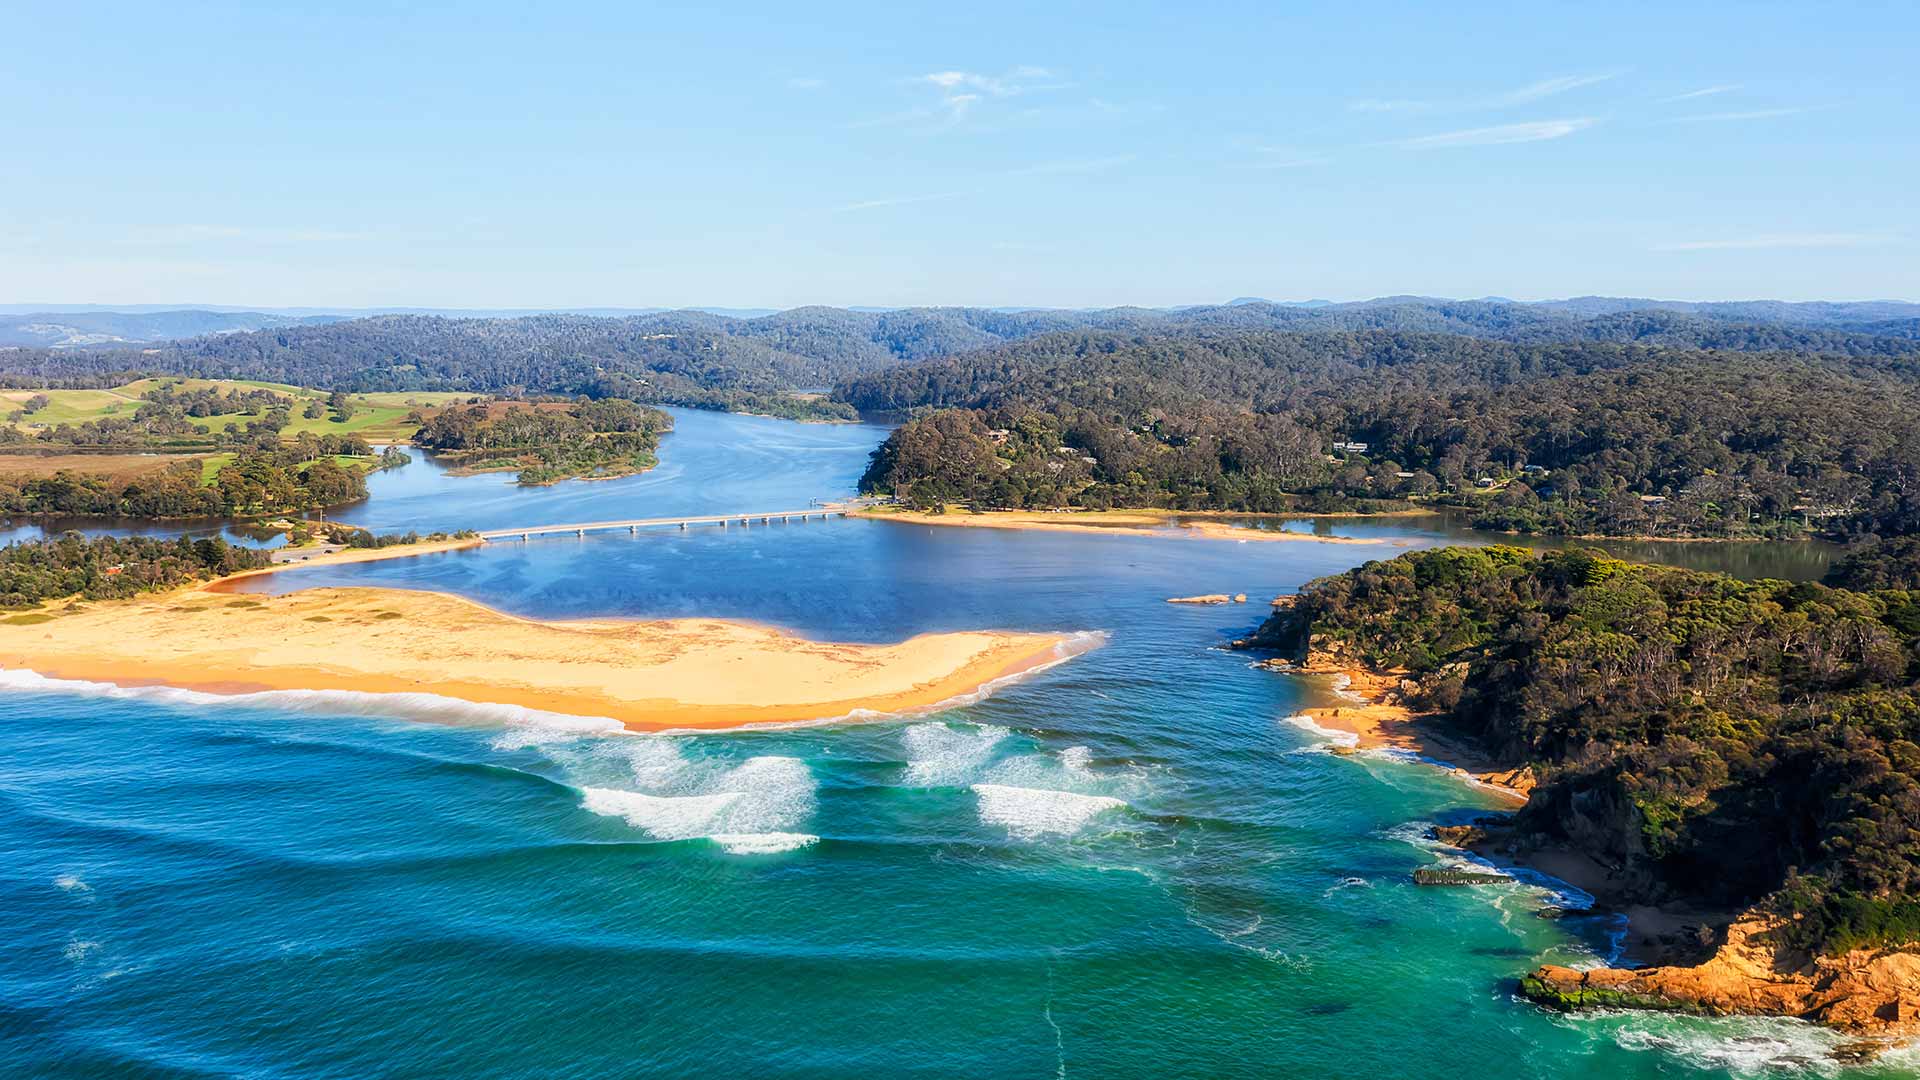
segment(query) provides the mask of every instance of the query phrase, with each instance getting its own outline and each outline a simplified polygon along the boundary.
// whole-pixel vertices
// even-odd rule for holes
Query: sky
[[[467,308],[971,304],[1081,307],[1395,295],[1920,300],[1920,4],[1906,2],[1436,3],[693,3],[224,5],[0,2],[7,42],[0,70],[0,302]]]

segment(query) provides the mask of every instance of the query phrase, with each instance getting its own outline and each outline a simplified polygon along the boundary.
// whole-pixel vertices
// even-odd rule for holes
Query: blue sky
[[[1348,299],[1395,293],[1536,298],[1593,293],[1681,298],[1920,299],[1920,4],[1742,2],[1668,4],[839,4],[317,5],[306,11],[191,4],[16,4],[9,10],[0,99],[8,104],[0,179],[0,301],[458,307],[869,304],[1161,305],[1259,297]]]

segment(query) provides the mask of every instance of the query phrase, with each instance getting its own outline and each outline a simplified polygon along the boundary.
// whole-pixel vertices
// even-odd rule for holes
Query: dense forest
[[[234,546],[217,537],[195,539],[187,536],[164,540],[141,537],[85,537],[74,532],[55,539],[0,547],[0,608],[31,607],[48,600],[77,596],[92,600],[120,598],[266,566],[270,562],[267,552]]]
[[[636,397],[652,402],[735,408],[731,395],[766,398],[826,386],[866,373],[1059,333],[1175,334],[1245,332],[1440,334],[1521,343],[1614,343],[1658,347],[1820,353],[1868,358],[1913,357],[1920,345],[1900,324],[1914,315],[1901,305],[1812,312],[1796,305],[1690,310],[1626,300],[1592,311],[1578,307],[1396,297],[1353,304],[1302,306],[1255,302],[1177,309],[1121,308],[1093,311],[920,308],[877,312],[811,307],[746,320],[688,310],[619,318],[555,314],[495,319],[397,315],[216,335],[139,350],[0,349],[0,372],[22,380],[59,381],[66,386],[111,372],[153,371],[211,377],[265,379],[355,391],[444,390],[507,394],[553,393]]]
[[[1446,335],[1225,332],[1171,335],[1055,334],[1003,348],[865,375],[840,386],[835,395],[864,410],[958,410],[922,416],[899,429],[877,453],[862,487],[921,505],[958,501],[984,507],[1128,506],[1259,511],[1340,507],[1355,499],[1437,498],[1478,508],[1481,526],[1514,531],[1646,535],[1768,535],[1815,529],[1839,533],[1920,531],[1920,364],[1913,360],[1667,349],[1603,344],[1522,345]]]
[[[655,465],[659,439],[674,427],[670,414],[626,400],[584,398],[570,405],[503,403],[456,406],[419,419],[421,425],[413,440],[416,445],[443,452],[469,471],[517,470],[519,484],[546,484],[569,478],[618,476],[643,471]]]
[[[342,465],[315,439],[265,450],[242,450],[220,465],[208,483],[201,459],[188,457],[155,471],[125,479],[67,469],[23,479],[0,477],[0,515],[100,516],[158,519],[284,514],[331,507],[367,497],[363,470]]]
[[[1313,582],[1263,626],[1254,640],[1296,659],[1405,672],[1402,696],[1513,765],[1532,765],[1542,781],[1515,822],[1520,833],[1574,845],[1627,872],[1632,886],[1648,901],[1682,898],[1725,908],[1759,903],[1800,918],[1787,924],[1795,944],[1830,951],[1920,938],[1920,817],[1920,593],[1902,589],[1859,591],[1626,564],[1583,550],[1537,556],[1509,546],[1416,552]]]

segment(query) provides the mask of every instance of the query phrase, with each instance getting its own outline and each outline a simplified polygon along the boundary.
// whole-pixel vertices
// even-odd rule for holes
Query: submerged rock
[[[1509,883],[1512,879],[1502,874],[1449,868],[1423,867],[1413,871],[1413,879],[1416,885],[1431,886],[1470,886]]]

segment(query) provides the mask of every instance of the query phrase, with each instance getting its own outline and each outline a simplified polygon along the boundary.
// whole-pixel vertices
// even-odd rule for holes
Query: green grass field
[[[12,422],[30,432],[66,423],[75,424],[115,416],[130,416],[142,403],[140,394],[163,385],[188,390],[208,388],[270,390],[287,399],[293,415],[291,423],[283,430],[283,437],[294,437],[302,432],[356,434],[376,442],[405,440],[414,430],[404,419],[413,410],[467,399],[470,394],[439,392],[382,392],[349,396],[355,411],[345,423],[334,420],[331,413],[315,419],[303,415],[307,402],[327,400],[328,392],[282,384],[254,381],[164,378],[139,380],[113,389],[65,390],[17,390],[0,393],[0,416],[16,412],[38,393],[50,399],[47,407]],[[196,428],[210,433],[222,431],[229,422],[241,427],[264,416],[264,410],[191,419]]]

